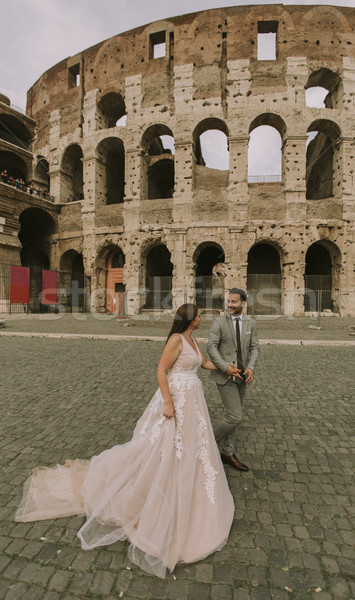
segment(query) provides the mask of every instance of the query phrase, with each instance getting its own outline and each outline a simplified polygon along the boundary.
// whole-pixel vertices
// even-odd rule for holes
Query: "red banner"
[[[42,294],[41,303],[44,305],[50,305],[57,304],[58,300],[57,287],[58,289],[58,274],[54,271],[42,270]]]
[[[15,304],[29,304],[30,288],[30,269],[27,267],[13,266],[12,264],[11,268],[10,285],[10,303]]]

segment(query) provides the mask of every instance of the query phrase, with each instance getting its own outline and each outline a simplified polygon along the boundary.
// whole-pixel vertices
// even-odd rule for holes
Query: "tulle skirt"
[[[156,392],[136,426],[132,439],[126,444],[114,446],[88,461],[72,460],[52,468],[38,467],[25,484],[23,497],[15,518],[19,521],[31,521],[75,515],[86,515],[87,520],[78,533],[83,549],[90,549],[129,539],[129,558],[144,570],[160,577],[165,577],[167,567],[171,572],[177,563],[189,563],[197,561],[222,548],[227,541],[234,514],[234,505],[214,437],[204,397],[202,385],[196,374],[176,374],[169,376],[169,385],[175,404],[175,419],[163,418],[163,400],[160,390]]]

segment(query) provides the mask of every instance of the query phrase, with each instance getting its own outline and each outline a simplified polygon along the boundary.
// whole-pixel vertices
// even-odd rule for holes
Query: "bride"
[[[213,433],[201,383],[197,375],[198,367],[215,371],[215,364],[205,358],[192,334],[199,326],[201,318],[197,305],[185,304],[178,309],[158,366],[157,372],[159,387],[135,427],[132,439],[123,445],[117,445],[86,461],[77,459],[52,468],[37,467],[25,484],[23,497],[15,517],[17,521],[30,521],[76,515],[86,515],[87,520],[78,533],[83,548],[87,550],[129,539],[129,559],[146,571],[160,577],[165,577],[167,568],[172,572],[177,563],[189,563],[197,561],[222,548],[227,541],[234,514],[234,505]]]

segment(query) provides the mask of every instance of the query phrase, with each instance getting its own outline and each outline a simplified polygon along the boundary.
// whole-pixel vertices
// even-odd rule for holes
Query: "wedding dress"
[[[177,563],[190,563],[203,559],[226,544],[234,514],[234,505],[213,433],[201,383],[196,373],[203,360],[196,344],[196,352],[182,335],[183,350],[168,373],[168,381],[175,408],[175,417],[169,420],[163,416],[163,398],[159,388],[136,424],[131,441],[111,448],[87,461],[73,460],[52,468],[38,467],[26,482],[22,500],[15,517],[19,521],[31,521],[75,515],[87,515],[87,520],[78,533],[83,548],[88,550],[126,539],[130,541],[129,554],[131,561],[146,571],[165,578],[166,568],[172,571]]]

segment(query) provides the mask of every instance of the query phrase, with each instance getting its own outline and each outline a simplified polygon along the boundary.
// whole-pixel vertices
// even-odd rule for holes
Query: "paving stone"
[[[76,517],[32,523],[17,523],[12,520],[22,492],[22,485],[34,465],[60,463],[72,457],[88,458],[115,444],[129,440],[135,424],[136,412],[141,413],[157,387],[155,370],[162,343],[149,342],[89,340],[5,339],[0,337],[0,351],[7,361],[0,405],[4,435],[0,435],[0,448],[5,460],[2,466],[0,560],[0,598],[25,592],[24,600],[86,600],[97,597],[101,600],[117,600],[121,591],[124,598],[151,600],[265,600],[292,600],[284,585],[287,580],[294,600],[344,600],[355,596],[351,586],[354,558],[351,497],[354,492],[349,463],[352,405],[349,380],[338,382],[337,395],[343,402],[335,404],[334,390],[324,387],[321,370],[315,372],[311,365],[334,360],[334,368],[350,373],[355,353],[347,348],[263,346],[256,379],[250,388],[238,441],[241,455],[252,468],[246,475],[225,469],[236,504],[235,519],[229,540],[223,550],[194,565],[178,566],[174,580],[170,573],[164,581],[144,574],[126,559],[127,544],[121,543],[89,552],[81,551],[77,535],[84,518]],[[200,372],[212,419],[215,423],[222,412],[216,389],[207,372]],[[309,372],[306,397],[301,392],[297,374],[305,365]],[[42,393],[44,387],[56,399],[55,410]],[[137,354],[141,361],[142,377],[135,376]],[[277,366],[284,364],[284,376],[280,382]],[[121,358],[119,377],[115,370],[118,354]],[[34,365],[45,364],[47,369],[33,370]],[[96,417],[98,401],[100,405],[100,420]],[[131,409],[133,399],[136,407],[135,415]],[[313,592],[320,586],[323,592]]]

